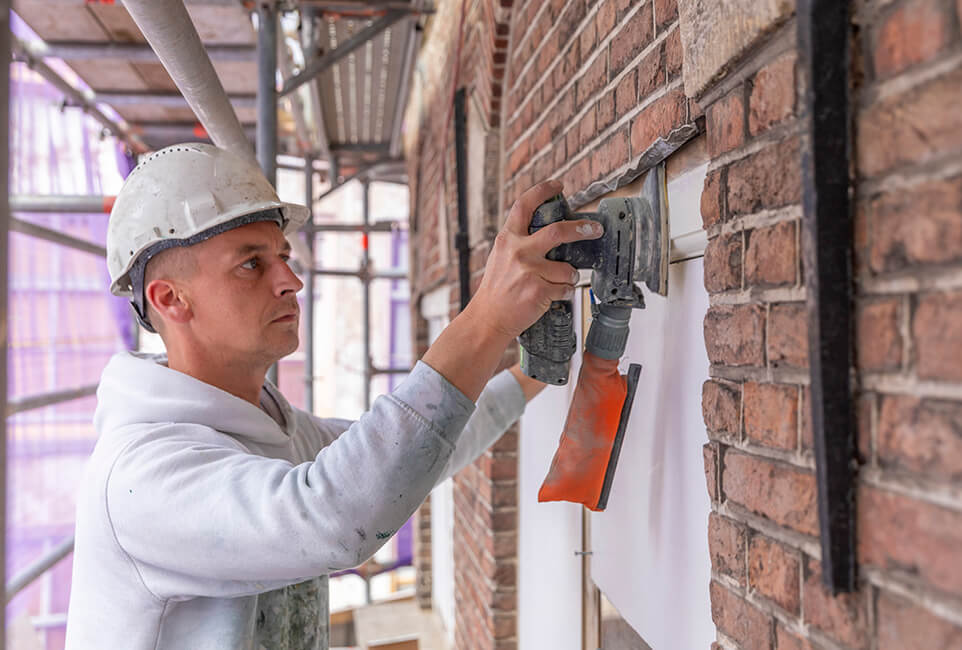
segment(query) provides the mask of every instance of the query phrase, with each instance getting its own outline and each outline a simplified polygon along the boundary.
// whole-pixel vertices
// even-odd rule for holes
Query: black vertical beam
[[[811,419],[814,437],[823,583],[834,593],[853,591],[856,585],[855,528],[855,427],[850,373],[852,365],[852,271],[853,223],[850,193],[851,127],[848,68],[850,59],[850,2],[843,0],[799,0],[797,11],[799,58],[805,83],[801,156],[803,191],[803,261],[807,291],[808,330],[811,383]]]
[[[460,305],[463,312],[470,299],[470,252],[468,228],[466,172],[466,115],[465,111],[466,91],[463,87],[456,91],[454,107],[457,191],[458,229],[455,239],[455,246],[459,256],[459,267]]]

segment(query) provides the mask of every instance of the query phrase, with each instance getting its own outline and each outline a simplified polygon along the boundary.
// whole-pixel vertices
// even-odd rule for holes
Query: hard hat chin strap
[[[279,207],[266,210],[238,217],[216,225],[206,230],[187,238],[179,239],[168,239],[155,243],[140,253],[129,271],[133,296],[130,302],[137,320],[141,326],[151,333],[156,333],[156,329],[152,326],[147,315],[147,302],[145,294],[145,269],[150,260],[159,253],[170,248],[192,246],[222,233],[248,224],[265,221],[274,221],[283,229],[286,222]]]

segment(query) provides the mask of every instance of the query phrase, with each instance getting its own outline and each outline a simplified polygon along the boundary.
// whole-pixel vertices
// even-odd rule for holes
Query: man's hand
[[[552,249],[560,244],[601,237],[603,233],[602,225],[589,220],[563,221],[551,224],[529,236],[528,231],[534,210],[545,201],[559,193],[564,186],[559,182],[554,180],[541,183],[526,191],[512,207],[503,229],[498,234],[487,262],[481,285],[469,306],[481,320],[510,339],[515,338],[543,315],[552,301],[571,299],[578,276],[577,270],[568,263],[548,260],[545,256]]]
[[[422,361],[432,367],[474,402],[496,368],[506,347],[523,331],[537,321],[553,301],[571,298],[577,277],[575,268],[564,262],[549,261],[544,257],[551,249],[563,243],[599,238],[603,233],[601,226],[589,220],[564,221],[548,225],[532,235],[527,233],[533,212],[541,203],[562,191],[563,185],[556,181],[545,181],[526,191],[512,207],[504,227],[498,235],[486,265],[480,288],[467,307],[444,331],[424,355]]]

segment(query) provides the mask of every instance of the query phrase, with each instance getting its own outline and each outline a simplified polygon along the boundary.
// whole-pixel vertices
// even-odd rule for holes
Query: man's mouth
[[[294,312],[289,312],[271,321],[271,323],[279,323],[296,321],[298,319],[299,313],[298,311],[292,311]]]

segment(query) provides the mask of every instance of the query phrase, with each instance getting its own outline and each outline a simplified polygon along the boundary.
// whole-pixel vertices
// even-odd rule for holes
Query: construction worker
[[[112,293],[128,297],[142,325],[164,338],[166,357],[124,352],[113,357],[102,374],[94,423],[99,435],[79,496],[72,584],[67,631],[67,649],[245,649],[276,648],[318,648],[317,586],[312,620],[283,616],[296,585],[364,562],[401,527],[437,483],[473,461],[521,415],[525,403],[544,386],[514,368],[492,377],[505,349],[556,300],[570,298],[577,275],[569,264],[545,260],[545,253],[558,244],[601,236],[590,222],[563,222],[528,235],[531,212],[562,187],[551,180],[528,190],[514,206],[493,247],[479,290],[392,394],[379,397],[358,422],[318,418],[291,407],[275,386],[265,381],[267,369],[298,346],[298,279],[288,265],[290,246],[286,239],[307,220],[306,208],[282,202],[252,160],[209,145],[189,144],[170,147],[147,157],[128,177],[111,212],[107,244]]]

